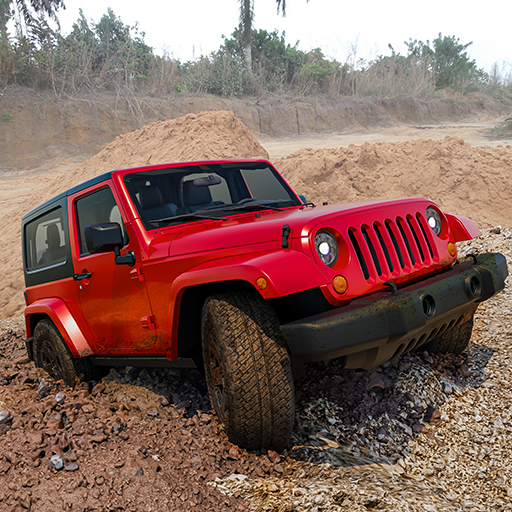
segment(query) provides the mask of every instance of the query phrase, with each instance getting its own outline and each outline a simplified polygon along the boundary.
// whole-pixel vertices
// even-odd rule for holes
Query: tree
[[[56,13],[61,8],[65,8],[63,0],[0,0],[0,34],[4,40],[7,36],[7,23],[17,10],[25,22],[28,23],[32,20],[32,13],[37,13],[47,16],[52,19],[56,20]]]
[[[253,0],[240,0],[240,27],[241,41],[247,70],[251,75],[252,69],[252,57],[251,46],[252,24],[254,17]]]
[[[241,41],[244,52],[244,57],[246,68],[249,73],[252,73],[252,56],[251,49],[252,25],[254,18],[254,0],[240,0],[240,27]],[[281,10],[282,15],[286,16],[286,0],[276,0],[278,14]]]
[[[408,48],[408,53],[407,58],[418,65],[427,65],[434,76],[436,89],[450,87],[457,90],[466,90],[468,86],[477,84],[485,81],[486,75],[484,71],[478,68],[475,61],[470,59],[465,50],[473,43],[461,44],[459,39],[454,36],[443,36],[440,32],[437,38],[430,42],[423,43],[422,41],[412,40],[405,42]]]

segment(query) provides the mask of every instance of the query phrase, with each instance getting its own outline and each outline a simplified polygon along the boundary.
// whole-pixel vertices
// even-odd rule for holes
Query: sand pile
[[[22,313],[24,306],[23,296],[24,284],[22,270],[20,228],[22,215],[48,199],[82,182],[114,169],[126,168],[159,163],[228,158],[268,158],[268,154],[262,146],[254,140],[253,135],[231,111],[217,111],[191,114],[173,120],[151,123],[138,130],[118,137],[99,153],[71,171],[23,179],[23,186],[30,186],[33,192],[27,201],[15,209],[1,212],[3,218],[8,218],[10,222],[5,222],[1,238],[3,254],[0,267],[5,275],[0,284],[0,319]]]
[[[480,227],[489,227],[497,225],[512,226],[512,147],[479,147],[467,145],[461,138],[447,137],[443,140],[417,140],[400,142],[366,143],[359,146],[351,145],[347,148],[325,149],[304,149],[275,162],[276,166],[298,193],[304,193],[308,200],[320,204],[325,201],[332,203],[388,198],[413,197],[427,197],[437,203],[444,211],[468,216]]]
[[[478,147],[465,144],[461,138],[447,137],[443,140],[420,140],[366,144],[335,149],[304,149],[274,163],[298,193],[304,193],[309,200],[319,204],[325,201],[331,203],[384,198],[409,197],[427,197],[433,200],[447,213],[458,213],[472,218],[479,227],[488,227],[500,224],[507,227],[512,226],[512,188],[509,183],[512,172],[512,147]],[[10,218],[2,234],[3,262],[0,266],[5,277],[0,283],[0,319],[23,312],[22,292],[24,288],[20,249],[20,219],[23,214],[47,199],[77,184],[109,170],[148,164],[218,158],[233,158],[268,157],[267,151],[255,141],[251,132],[230,111],[194,113],[171,121],[152,123],[139,130],[118,137],[98,154],[71,171],[24,179],[22,185],[32,187],[34,193],[19,208],[3,207],[2,216]]]
[[[254,140],[252,132],[230,111],[214,111],[197,114],[189,114],[183,117],[171,120],[151,123],[138,130],[117,137],[99,153],[70,172],[47,190],[51,197],[73,186],[98,175],[112,170],[163,163],[213,159],[246,158],[268,158],[268,154],[262,146]]]

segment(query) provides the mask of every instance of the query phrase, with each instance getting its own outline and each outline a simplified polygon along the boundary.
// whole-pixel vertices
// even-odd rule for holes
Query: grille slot
[[[365,240],[369,250],[376,269],[379,276],[382,275],[382,270],[376,251],[374,246],[371,240],[368,232],[366,228],[362,226],[361,231]]]
[[[384,222],[376,221],[369,225],[365,224],[357,228],[352,226],[348,230],[348,235],[365,279],[369,280],[378,277],[382,279],[391,279],[398,276],[401,270],[407,274],[418,270],[420,266],[428,267],[436,256],[435,245],[430,241],[424,218],[420,213],[407,215],[405,218],[397,217],[393,220],[388,218]]]
[[[416,262],[414,254],[410,243],[405,231],[403,224],[403,220],[399,218],[397,218],[397,224],[408,252],[408,253],[413,266]]]
[[[425,228],[423,225],[422,218],[418,213],[417,216],[417,220],[419,225],[425,241],[429,250],[429,251],[431,258],[434,258],[434,252],[432,246],[425,230]]]
[[[348,230],[348,234],[353,246],[360,264],[364,277],[367,281],[369,279],[370,275],[360,247],[353,230]]]
[[[386,224],[386,228],[391,239],[396,253],[400,263],[401,268],[404,269],[405,267],[405,263],[400,247],[391,227],[391,221],[387,219]]]
[[[391,257],[380,230],[380,226],[376,223],[374,223],[374,230],[377,236],[387,262],[389,270],[392,273],[394,270],[394,266],[392,262]]]
[[[407,217],[407,222],[412,233],[418,249],[420,254],[420,260],[424,262],[426,261],[425,258],[421,244],[417,234],[410,217]]]

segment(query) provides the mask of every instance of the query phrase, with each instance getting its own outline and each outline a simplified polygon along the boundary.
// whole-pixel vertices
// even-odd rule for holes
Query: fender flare
[[[479,236],[481,236],[481,232],[473,221],[468,218],[463,216],[457,215],[446,214],[449,224],[451,233],[453,234],[456,242],[470,240]]]
[[[182,274],[172,283],[170,292],[169,317],[172,321],[171,333],[173,339],[177,339],[178,322],[180,311],[181,299],[186,289],[196,285],[232,281],[244,281],[251,285],[264,299],[277,298],[324,285],[329,283],[328,279],[322,272],[316,263],[304,253],[299,251],[287,250],[289,251],[277,251],[212,260],[196,267]],[[256,282],[259,277],[264,277],[268,284],[264,290],[258,289]]]
[[[30,316],[36,314],[43,314],[49,317],[54,323],[62,336],[73,356],[77,358],[82,358],[93,354],[93,350],[66,304],[61,298],[44,298],[36,301],[28,306],[25,310],[25,319],[27,331],[27,335],[31,334],[30,320]]]

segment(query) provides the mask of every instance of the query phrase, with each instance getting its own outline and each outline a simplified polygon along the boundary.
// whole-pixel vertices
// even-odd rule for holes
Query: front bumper
[[[394,291],[383,291],[352,301],[349,305],[282,325],[281,331],[293,356],[305,362],[321,361],[344,356],[346,368],[371,369],[382,364],[388,360],[426,343],[452,328],[470,319],[478,304],[504,288],[504,281],[508,274],[505,257],[499,253],[488,253],[464,261],[437,275]]]

